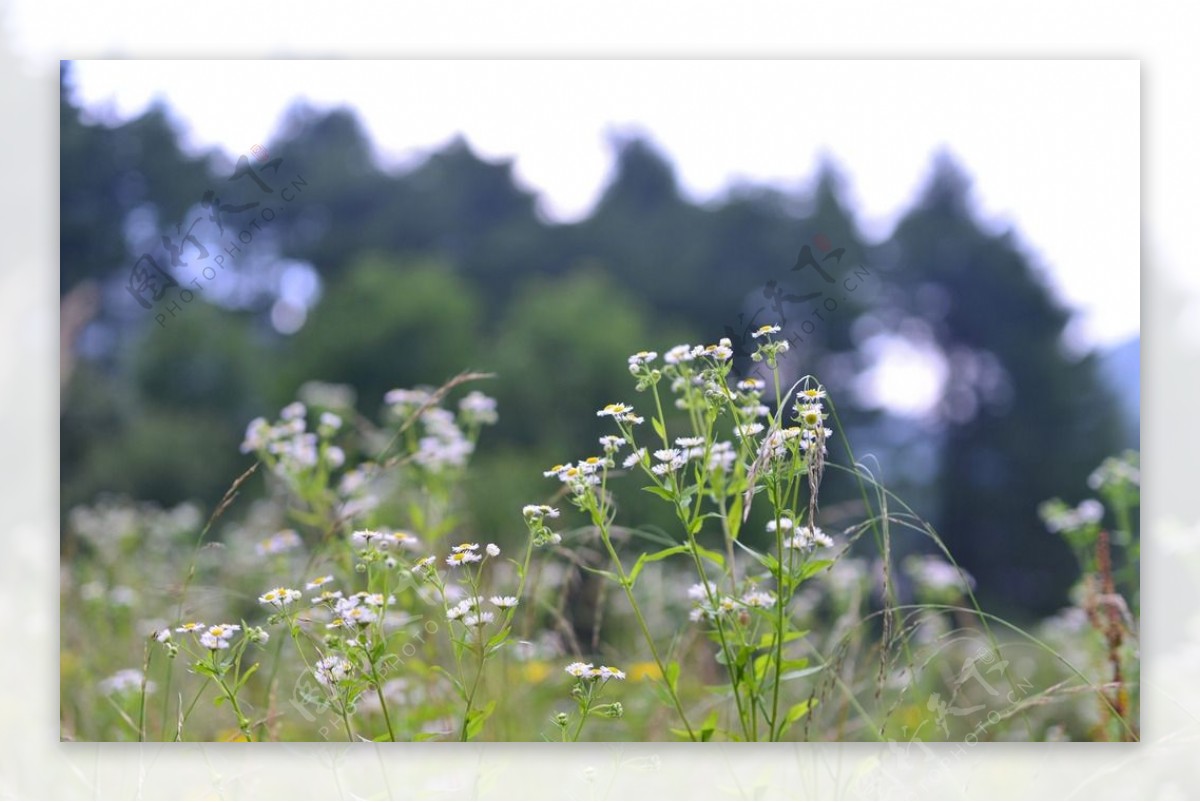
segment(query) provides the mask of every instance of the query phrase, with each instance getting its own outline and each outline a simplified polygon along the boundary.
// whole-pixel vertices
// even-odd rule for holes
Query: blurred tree
[[[391,388],[439,384],[465,369],[485,369],[477,347],[480,304],[474,289],[446,265],[429,260],[397,260],[383,255],[363,256],[332,284],[304,327],[289,340],[280,341],[280,379],[274,398],[278,404],[294,397],[295,390],[307,380],[348,383],[357,389],[361,409],[371,416],[380,408],[384,394]]]
[[[969,181],[947,155],[936,159],[930,183],[915,208],[903,218],[890,242],[895,260],[885,273],[907,316],[892,333],[901,338],[930,333],[948,371],[937,414],[946,429],[940,451],[936,524],[954,556],[981,580],[981,594],[994,602],[1019,603],[1026,611],[1045,613],[1063,604],[1075,571],[1074,560],[1059,538],[1048,537],[1037,515],[1037,505],[1048,496],[1073,487],[1119,445],[1120,428],[1112,400],[1097,381],[1094,356],[1070,359],[1063,348],[1062,331],[1070,316],[1057,303],[1008,234],[996,237],[982,232],[969,212]]]
[[[164,104],[156,103],[147,112],[123,124],[110,125],[83,122],[81,110],[70,101],[70,62],[62,62],[60,86],[60,293],[65,294],[84,278],[104,279],[116,276],[124,283],[138,254],[126,244],[125,222],[132,211],[141,208],[161,223],[162,233],[169,233],[191,205],[199,202],[209,182],[205,159],[185,157],[178,144],[178,134]]]

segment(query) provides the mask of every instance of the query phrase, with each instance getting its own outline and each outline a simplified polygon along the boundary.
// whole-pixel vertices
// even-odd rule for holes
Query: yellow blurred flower
[[[660,679],[662,676],[657,664],[653,662],[639,662],[631,665],[627,672],[628,676],[631,681]]]

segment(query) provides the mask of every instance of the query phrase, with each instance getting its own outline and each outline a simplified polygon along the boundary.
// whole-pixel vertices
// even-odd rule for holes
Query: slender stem
[[[380,703],[391,742],[396,742],[396,737],[387,704],[382,689],[382,684],[378,672],[376,662],[368,656],[368,660],[371,670],[373,683],[375,686],[377,697]]]
[[[468,740],[468,726],[470,719],[473,702],[483,671],[485,659],[482,644],[482,623],[479,630],[480,645],[480,649],[478,665],[472,685],[467,697],[466,711],[464,715],[464,721],[459,740],[464,742]]]
[[[229,688],[222,677],[217,677],[217,681],[221,689],[229,700],[234,711],[238,719],[239,728],[248,741],[253,742],[253,737],[249,721],[244,715],[238,703],[236,695]]]
[[[343,697],[342,702],[339,706],[342,719],[347,735],[347,740],[351,742],[355,740],[352,728],[347,713],[345,699]]]
[[[572,742],[578,742],[581,732],[589,714],[592,700],[593,688],[589,687],[583,704],[581,707],[581,713],[579,722],[571,739]]]
[[[632,590],[626,573],[612,544],[605,526],[599,524],[601,538],[618,572],[620,583],[630,603],[643,635],[650,649],[654,661],[666,683],[669,694],[688,734],[690,740],[695,741],[696,736],[687,718],[677,694],[668,676],[653,639]]]

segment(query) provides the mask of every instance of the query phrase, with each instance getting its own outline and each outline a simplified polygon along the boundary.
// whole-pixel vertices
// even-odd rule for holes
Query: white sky
[[[154,97],[164,97],[187,127],[191,144],[242,153],[270,138],[284,109],[299,96],[321,106],[350,105],[359,113],[385,159],[398,162],[440,145],[459,131],[486,157],[514,156],[519,181],[541,193],[543,211],[560,220],[584,216],[605,183],[612,161],[605,132],[634,128],[647,133],[670,157],[687,192],[694,198],[710,198],[741,178],[795,189],[808,184],[822,155],[832,158],[848,178],[849,201],[869,238],[882,239],[925,180],[933,151],[946,146],[973,177],[976,205],[986,218],[1015,226],[1022,246],[1048,271],[1059,296],[1081,313],[1073,334],[1094,344],[1113,344],[1139,331],[1139,67],[1136,61],[321,61],[77,61],[75,74],[82,100],[124,116],[140,113]]]

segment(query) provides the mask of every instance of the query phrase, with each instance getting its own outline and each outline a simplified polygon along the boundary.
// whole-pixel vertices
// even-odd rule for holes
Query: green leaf
[[[450,680],[458,695],[465,701],[466,697],[465,691],[457,678],[443,667],[438,665],[434,665],[431,667],[434,672],[441,674]]]
[[[774,631],[769,631],[764,633],[757,644],[757,648],[768,648],[774,646],[776,642]],[[792,630],[785,634],[783,640],[785,644],[803,637],[808,634],[808,630]]]
[[[786,714],[781,733],[785,731],[802,718],[809,712],[811,706],[814,706],[820,700],[804,700],[790,708]]]
[[[587,572],[602,576],[616,583],[620,584],[621,580],[614,572],[606,570],[591,567],[584,564],[578,566]]]
[[[679,663],[675,661],[670,661],[665,668],[665,678],[672,691],[676,690],[680,671],[680,667]]]
[[[702,547],[697,544],[695,547],[697,554],[722,568],[725,566],[725,557],[719,552]]]
[[[641,554],[629,574],[629,581],[631,586],[635,582],[638,576],[646,564],[659,561],[668,557],[676,554],[689,552],[689,547],[684,545],[678,545],[649,554]]]
[[[739,493],[734,499],[729,508],[728,517],[730,535],[732,539],[737,540],[742,522],[743,496]]]
[[[700,727],[699,737],[701,742],[708,742],[715,731],[718,720],[718,710],[713,710],[706,718]]]
[[[490,654],[498,649],[504,642],[511,631],[511,627],[505,626],[488,640],[486,648]]]
[[[207,664],[202,662],[198,662],[193,665],[193,668],[196,672],[217,680],[220,675],[210,666]]]
[[[651,420],[654,430],[662,440],[666,441],[666,432],[664,424],[658,419],[652,417]]]
[[[785,672],[780,678],[780,682],[798,679],[818,673],[824,669],[825,665],[818,665],[791,671],[788,670],[790,661],[786,661],[784,665]]]
[[[804,564],[797,573],[795,581],[799,583],[832,565],[833,560],[814,560]]]
[[[474,738],[482,729],[486,720],[490,717],[494,710],[497,702],[493,700],[487,703],[483,708],[470,711],[467,717],[466,734],[468,740]]]
[[[642,488],[644,491],[649,492],[667,501],[674,501],[674,495],[665,489],[657,486],[651,486],[647,486]]]
[[[259,669],[260,665],[259,663],[255,663],[242,675],[234,689],[235,693],[243,687],[251,676]]]

